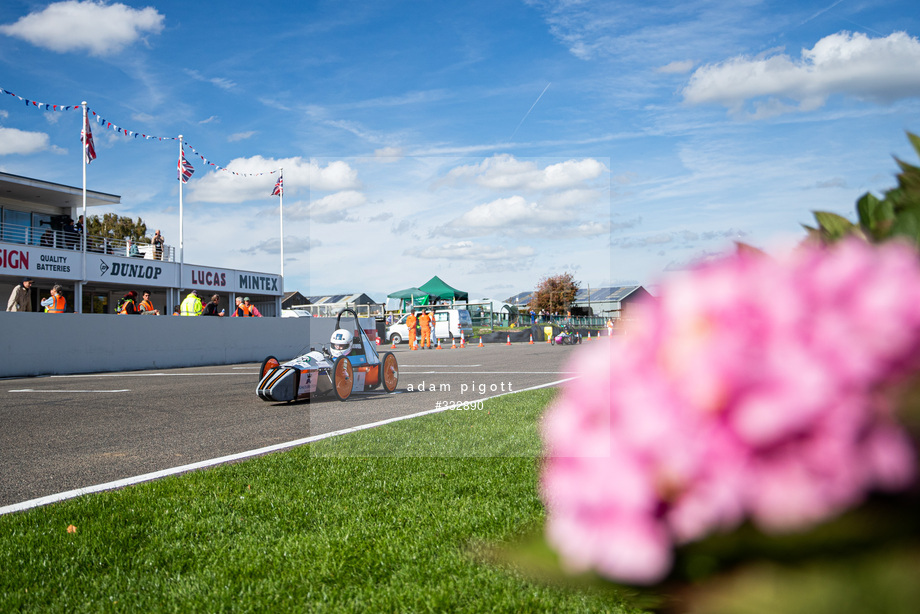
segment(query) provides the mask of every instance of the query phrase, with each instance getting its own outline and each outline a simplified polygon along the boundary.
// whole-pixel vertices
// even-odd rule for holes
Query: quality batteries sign
[[[71,279],[81,279],[81,253],[70,250],[63,250],[45,249],[23,245],[21,246],[0,246],[0,274],[19,277],[30,276],[37,278]]]

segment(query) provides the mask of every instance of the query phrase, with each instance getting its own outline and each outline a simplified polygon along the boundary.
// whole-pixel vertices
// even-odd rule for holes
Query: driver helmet
[[[353,333],[345,329],[337,329],[332,335],[330,340],[331,346],[331,354],[335,357],[346,356],[351,352],[353,345],[354,337]]]

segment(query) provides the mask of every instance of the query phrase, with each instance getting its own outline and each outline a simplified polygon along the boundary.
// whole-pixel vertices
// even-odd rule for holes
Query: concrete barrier
[[[0,377],[13,377],[151,369],[258,362],[271,354],[283,361],[328,342],[335,327],[335,318],[255,318],[152,316],[126,316],[91,314],[0,313]],[[361,328],[374,329],[374,320],[361,319]]]

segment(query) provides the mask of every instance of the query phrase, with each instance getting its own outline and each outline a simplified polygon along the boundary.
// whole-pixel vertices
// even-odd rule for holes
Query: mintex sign
[[[243,273],[239,273],[239,291],[247,291],[260,294],[281,294],[280,285],[280,276]]]

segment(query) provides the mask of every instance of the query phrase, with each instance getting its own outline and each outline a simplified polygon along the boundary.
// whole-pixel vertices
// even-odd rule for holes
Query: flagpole
[[[181,299],[181,290],[183,289],[184,275],[184,246],[183,223],[183,194],[182,167],[181,163],[183,156],[183,135],[178,135],[179,147],[179,161],[178,165],[179,193],[179,235],[180,273],[178,285],[180,292],[179,298]]]
[[[284,253],[283,214],[283,194],[284,190],[283,181],[283,169],[281,167],[279,180],[281,183],[281,188],[279,196],[279,208],[280,230],[280,253],[281,261],[280,265],[281,285],[282,295],[284,291]]]
[[[82,151],[82,215],[83,219],[82,230],[82,278],[80,285],[79,296],[75,296],[74,313],[82,313],[82,295],[83,287],[88,279],[87,272],[86,250],[87,244],[87,232],[88,220],[86,215],[87,201],[87,150],[88,136],[86,133],[88,126],[88,109],[86,101],[82,101],[83,120],[83,124],[82,128],[84,133]]]

